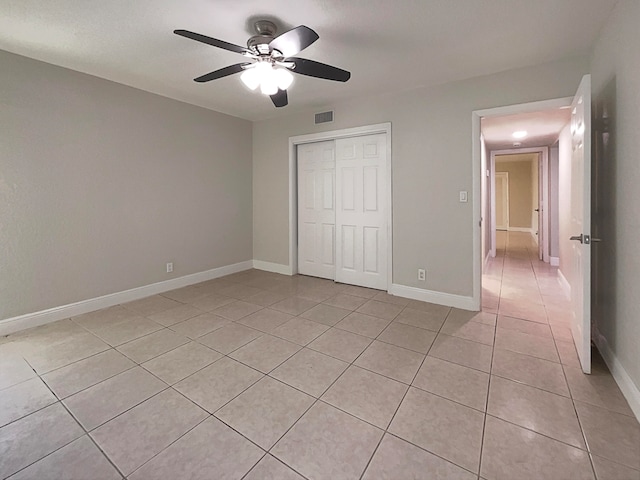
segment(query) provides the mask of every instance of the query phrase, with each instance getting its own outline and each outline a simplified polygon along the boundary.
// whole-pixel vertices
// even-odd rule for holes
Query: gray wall
[[[0,319],[16,316],[252,259],[252,178],[251,123],[76,72],[0,51],[0,254]],[[165,274],[165,262],[174,262],[174,274]]]
[[[603,204],[600,213],[593,219],[599,223],[597,233],[604,241],[596,246],[598,282],[603,288],[596,291],[595,321],[599,331],[605,338],[610,349],[635,384],[640,389],[640,323],[638,311],[638,301],[640,289],[640,255],[638,251],[638,240],[640,236],[640,164],[638,160],[640,149],[640,59],[637,49],[640,44],[640,3],[636,0],[618,2],[595,47],[591,63],[593,96],[600,117],[605,106],[609,116],[610,131],[606,150],[600,150],[601,174],[605,175],[600,184],[598,195]]]
[[[288,265],[288,140],[290,136],[392,121],[393,209],[393,283],[472,297],[473,268],[472,221],[472,203],[458,203],[458,190],[472,191],[472,111],[482,109],[573,95],[582,75],[588,71],[588,59],[580,57],[565,61],[515,70],[435,87],[359,99],[333,105],[319,105],[316,110],[293,114],[285,118],[254,123],[253,136],[254,168],[254,259]],[[335,123],[321,126],[313,126],[313,112],[335,109]],[[416,270],[420,265],[427,268],[427,283],[417,281]]]
[[[549,178],[549,196],[547,210],[550,222],[549,243],[549,255],[552,257],[559,257],[559,182],[559,150],[557,146],[549,148],[549,166],[548,170]]]

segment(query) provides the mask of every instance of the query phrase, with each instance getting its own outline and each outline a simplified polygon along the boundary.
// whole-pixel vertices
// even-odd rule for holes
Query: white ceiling
[[[312,107],[317,108],[349,98],[417,88],[555,60],[588,51],[616,0],[378,0],[356,1],[334,0],[182,0],[3,0],[0,4],[0,49],[30,57],[250,120],[264,119]],[[243,46],[252,32],[250,26],[258,18],[274,19],[282,31],[303,24],[313,28],[321,38],[298,56],[334,65],[352,71],[352,79],[346,84],[299,76],[289,90],[289,106],[276,110],[268,98],[246,90],[236,76],[199,85],[191,79],[244,59],[239,55],[176,36],[171,32],[180,27]]]
[[[544,111],[504,116],[483,118],[481,124],[486,147],[490,150],[514,149],[514,142],[519,142],[521,148],[553,145],[557,139],[560,133],[570,120],[571,116],[571,108],[557,108]],[[518,131],[527,131],[527,137],[520,139],[516,139],[511,135]]]

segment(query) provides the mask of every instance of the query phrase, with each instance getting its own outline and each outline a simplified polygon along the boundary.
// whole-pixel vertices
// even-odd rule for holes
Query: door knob
[[[583,235],[581,234],[577,236],[572,236],[571,235],[570,240],[575,241],[580,241],[578,242],[583,243]]]
[[[535,212],[539,212],[539,209],[534,209]]]

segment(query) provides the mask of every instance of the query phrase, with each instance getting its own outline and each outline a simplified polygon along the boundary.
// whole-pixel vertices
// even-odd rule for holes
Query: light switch
[[[466,203],[468,200],[468,196],[467,191],[460,191],[459,194],[459,201],[462,203]]]

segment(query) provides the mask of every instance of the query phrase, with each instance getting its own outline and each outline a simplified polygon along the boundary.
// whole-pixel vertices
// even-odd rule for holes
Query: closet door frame
[[[393,208],[392,185],[392,163],[391,122],[364,126],[310,134],[290,137],[289,142],[289,269],[288,273],[293,275],[298,273],[298,211],[297,188],[298,177],[297,166],[297,145],[351,137],[376,134],[386,134],[387,161],[386,184],[387,212],[387,292],[391,289],[393,282],[393,241],[392,214]]]

